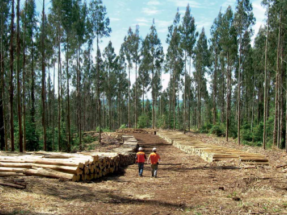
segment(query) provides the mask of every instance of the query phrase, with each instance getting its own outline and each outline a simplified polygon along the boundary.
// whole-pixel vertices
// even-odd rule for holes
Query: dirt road
[[[235,169],[231,166],[220,167],[207,163],[197,156],[188,155],[154,135],[140,134],[133,134],[139,141],[140,146],[144,147],[144,150],[148,155],[155,146],[162,159],[159,166],[158,178],[150,178],[150,165],[145,166],[143,177],[139,177],[136,163],[128,167],[122,175],[107,177],[100,181],[89,183],[60,182],[58,180],[28,177],[24,178],[28,183],[28,188],[24,190],[17,190],[10,188],[0,188],[0,214],[127,214],[236,214],[259,213],[280,214],[287,213],[287,185],[287,181],[282,174],[275,174],[271,168],[245,169]]]

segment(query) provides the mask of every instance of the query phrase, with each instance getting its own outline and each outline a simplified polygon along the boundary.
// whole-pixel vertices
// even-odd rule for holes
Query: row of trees
[[[16,1],[16,18],[14,0],[2,0],[0,4],[0,28],[1,32],[0,43],[1,77],[0,94],[0,141],[1,150],[15,150],[15,146],[19,151],[44,149],[49,150],[71,151],[75,147],[82,149],[82,131],[93,130],[113,130],[120,127],[145,127],[189,130],[194,127],[203,132],[210,132],[225,136],[227,141],[229,137],[237,138],[239,145],[242,141],[262,144],[265,149],[267,143],[280,147],[284,146],[287,119],[285,88],[287,84],[286,56],[284,52],[286,45],[286,14],[287,5],[284,1],[274,0],[265,0],[261,3],[267,7],[267,25],[261,27],[251,47],[252,27],[255,23],[250,0],[237,0],[235,13],[229,6],[225,11],[220,11],[211,28],[211,38],[207,39],[204,28],[197,32],[196,23],[188,4],[183,17],[178,11],[169,27],[166,41],[168,48],[164,55],[162,44],[157,34],[155,21],[151,26],[149,32],[143,39],[140,35],[139,27],[129,29],[117,55],[110,41],[104,50],[100,50],[99,45],[101,38],[110,36],[111,32],[110,24],[106,9],[101,0],[94,0],[89,3],[79,0],[51,0],[51,7],[47,10],[43,1],[42,14],[38,16],[34,0],[25,0],[24,6],[20,10],[20,0]],[[171,74],[168,89],[162,90],[161,79],[163,72]],[[131,86],[130,74],[133,69],[136,76],[136,82]],[[151,91],[151,101],[146,97]]]

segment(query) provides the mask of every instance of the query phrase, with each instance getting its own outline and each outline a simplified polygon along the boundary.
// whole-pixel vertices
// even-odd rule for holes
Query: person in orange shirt
[[[159,154],[156,153],[156,150],[158,149],[154,148],[152,149],[152,153],[150,154],[147,162],[149,163],[150,160],[151,165],[151,169],[152,177],[156,177],[155,178],[157,177],[158,164],[159,164],[158,162],[160,161],[160,157]]]
[[[141,177],[143,176],[144,162],[145,164],[146,156],[144,152],[143,153],[143,148],[141,147],[139,147],[139,151],[136,155],[136,162],[138,163],[139,175]]]

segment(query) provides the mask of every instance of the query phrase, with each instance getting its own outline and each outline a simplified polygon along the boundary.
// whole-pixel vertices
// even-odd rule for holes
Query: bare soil
[[[136,164],[129,166],[120,174],[107,177],[99,181],[88,183],[60,182],[59,180],[36,177],[23,177],[28,184],[26,190],[18,190],[7,187],[0,187],[0,214],[287,214],[287,180],[282,170],[274,167],[277,163],[286,161],[285,152],[279,150],[275,151],[268,150],[264,152],[258,148],[247,148],[241,147],[242,150],[250,150],[263,152],[273,160],[270,166],[253,169],[239,169],[227,163],[216,164],[203,161],[200,157],[187,154],[167,143],[155,135],[143,134],[133,134],[138,141],[148,155],[155,146],[162,159],[159,167],[158,178],[151,178],[150,166],[145,164],[144,177],[139,177]],[[189,134],[196,135],[203,141],[233,147],[237,147],[235,143],[226,143],[223,138],[215,138],[207,135]]]

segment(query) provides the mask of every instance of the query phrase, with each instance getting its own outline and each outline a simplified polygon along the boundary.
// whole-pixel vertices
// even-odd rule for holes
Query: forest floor
[[[155,146],[162,159],[159,166],[158,178],[150,178],[150,165],[145,165],[144,177],[139,177],[136,164],[128,166],[122,174],[106,177],[99,181],[88,183],[60,182],[59,180],[36,177],[23,177],[28,184],[26,190],[18,190],[7,187],[0,187],[0,214],[282,214],[287,214],[287,179],[281,168],[275,169],[277,163],[286,161],[285,152],[279,150],[275,151],[267,150],[265,152],[258,148],[254,147],[237,146],[233,141],[226,143],[223,138],[217,138],[207,135],[191,133],[195,138],[199,138],[205,142],[233,147],[238,147],[243,150],[264,153],[270,160],[271,165],[254,169],[235,168],[227,163],[215,164],[205,162],[200,157],[187,154],[167,143],[157,136],[146,134],[133,134],[148,155]]]

